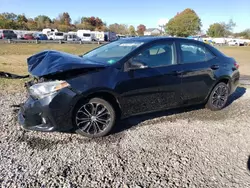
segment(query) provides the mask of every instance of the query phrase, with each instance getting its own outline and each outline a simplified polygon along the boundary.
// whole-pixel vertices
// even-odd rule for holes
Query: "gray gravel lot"
[[[25,101],[25,94],[20,93],[9,95],[5,93],[0,94],[0,120],[1,124],[0,141],[0,187],[103,187],[231,187],[250,187],[250,175],[247,165],[250,152],[250,90],[240,87],[230,99],[230,105],[222,111],[214,112],[198,107],[169,111],[131,118],[118,123],[116,133],[105,138],[93,139],[88,139],[75,134],[65,133],[46,133],[27,131],[22,130],[16,121],[16,115],[10,105]]]

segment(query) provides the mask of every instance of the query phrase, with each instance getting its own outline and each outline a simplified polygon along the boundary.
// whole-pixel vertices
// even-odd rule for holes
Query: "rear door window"
[[[183,44],[181,41],[180,46],[181,58],[181,62],[185,64],[188,63],[192,63],[205,62],[210,60],[214,58],[215,57],[205,46],[193,43],[184,42]]]

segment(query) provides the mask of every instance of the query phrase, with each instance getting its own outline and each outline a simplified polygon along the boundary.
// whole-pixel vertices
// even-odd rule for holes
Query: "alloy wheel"
[[[82,131],[88,134],[95,135],[102,132],[106,129],[109,124],[111,120],[111,115],[107,107],[105,107],[105,105],[98,103],[92,102],[84,104],[77,112],[76,115],[76,119],[75,119],[77,127]]]
[[[212,99],[212,105],[217,108],[221,108],[226,104],[228,97],[228,89],[227,87],[223,85],[219,85],[213,92]]]

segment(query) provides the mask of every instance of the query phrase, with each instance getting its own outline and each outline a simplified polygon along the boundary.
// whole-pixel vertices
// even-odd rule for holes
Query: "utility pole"
[[[162,36],[164,32],[164,26],[166,25],[159,25],[161,33]]]

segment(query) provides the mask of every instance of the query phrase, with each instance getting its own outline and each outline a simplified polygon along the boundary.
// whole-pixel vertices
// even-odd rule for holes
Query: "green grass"
[[[0,44],[0,71],[3,71],[12,73],[22,75],[28,74],[27,68],[27,64],[26,62],[27,58],[34,54],[44,50],[57,50],[78,55],[82,54],[89,51],[94,48],[98,47],[98,45],[87,44],[83,45],[77,44]],[[24,89],[24,84],[27,79],[10,79],[0,78],[0,91],[3,90],[10,92],[23,91]]]
[[[0,56],[3,55],[31,55],[44,50],[57,50],[66,52],[79,55],[84,53],[98,46],[94,44],[70,44],[0,44]]]

